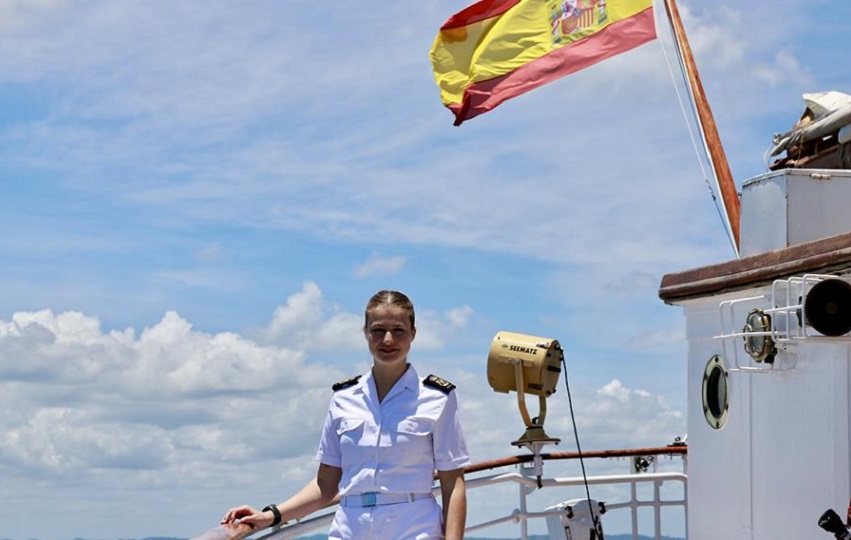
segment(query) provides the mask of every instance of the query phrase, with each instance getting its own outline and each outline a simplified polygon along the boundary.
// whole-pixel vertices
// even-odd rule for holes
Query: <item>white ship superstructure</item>
[[[741,198],[741,259],[664,276],[659,297],[684,308],[688,343],[688,427],[689,431],[688,540],[732,540],[823,539],[831,537],[816,524],[826,508],[835,508],[843,517],[850,498],[851,414],[851,260],[851,170],[788,169],[769,173],[744,183]]]

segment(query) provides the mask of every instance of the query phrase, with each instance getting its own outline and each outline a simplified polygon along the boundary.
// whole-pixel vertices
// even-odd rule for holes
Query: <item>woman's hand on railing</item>
[[[232,523],[241,524],[245,524],[255,530],[265,528],[271,525],[274,521],[274,517],[271,512],[264,512],[258,511],[252,507],[245,505],[239,507],[231,508],[222,519],[220,524],[227,524]]]

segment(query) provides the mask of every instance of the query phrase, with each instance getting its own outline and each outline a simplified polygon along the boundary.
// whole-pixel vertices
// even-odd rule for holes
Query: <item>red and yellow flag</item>
[[[449,18],[440,30],[429,53],[443,102],[456,115],[455,125],[492,109],[504,101],[617,54],[627,51],[655,38],[656,34],[651,0],[481,0]]]

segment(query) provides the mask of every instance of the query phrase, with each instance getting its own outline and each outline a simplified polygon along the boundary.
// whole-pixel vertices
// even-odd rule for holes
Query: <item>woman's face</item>
[[[406,362],[406,358],[417,330],[411,325],[409,313],[404,309],[397,306],[384,304],[372,309],[368,315],[368,321],[364,331],[372,355],[375,363],[386,364],[398,362]]]

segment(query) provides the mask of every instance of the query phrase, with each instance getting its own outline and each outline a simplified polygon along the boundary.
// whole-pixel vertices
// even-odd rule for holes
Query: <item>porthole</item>
[[[728,375],[721,358],[716,355],[711,357],[707,363],[702,380],[702,405],[706,420],[712,429],[720,429],[725,424],[729,411]]]

